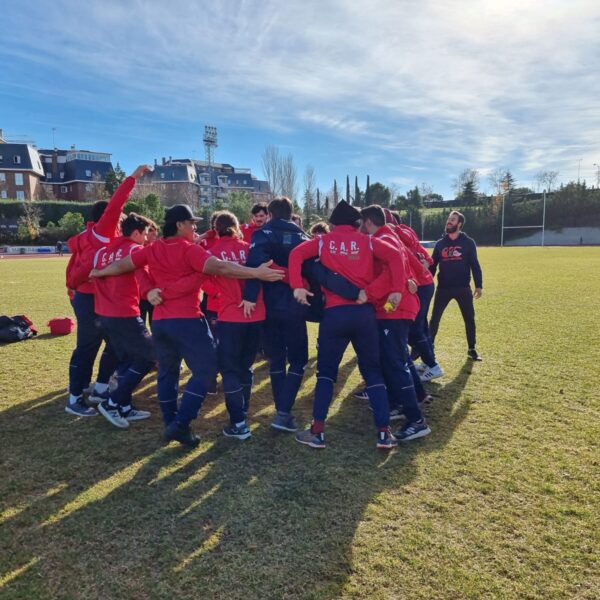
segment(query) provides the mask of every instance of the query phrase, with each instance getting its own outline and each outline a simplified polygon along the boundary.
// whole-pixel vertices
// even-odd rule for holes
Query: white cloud
[[[124,103],[161,117],[197,119],[202,115],[288,133],[302,128],[328,130],[334,136],[357,140],[371,149],[417,167],[426,164],[450,171],[468,166],[489,169],[502,163],[527,173],[543,168],[575,171],[578,157],[600,156],[600,113],[597,108],[600,80],[596,75],[600,44],[600,4],[591,0],[519,0],[435,0],[292,2],[246,0],[211,3],[118,1],[84,3],[57,0],[44,6],[41,19],[32,20],[26,6],[8,9],[8,25],[4,30],[5,53],[16,53],[62,74],[83,73],[85,78],[110,87],[103,101],[122,107]]]

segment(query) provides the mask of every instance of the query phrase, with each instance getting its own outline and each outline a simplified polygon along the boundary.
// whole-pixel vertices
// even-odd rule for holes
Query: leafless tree
[[[474,190],[477,190],[479,186],[479,172],[475,169],[464,169],[454,181],[452,186],[454,189],[457,196],[461,194],[464,188],[467,183],[471,183]]]
[[[288,197],[292,201],[296,200],[297,177],[297,172],[292,153],[287,155],[280,160],[281,168],[280,176],[281,194]]]
[[[261,155],[263,172],[265,178],[269,184],[271,196],[272,198],[281,194],[282,159],[279,149],[277,146],[268,145]]]
[[[489,185],[491,186],[495,195],[499,195],[502,193],[502,189],[503,183],[505,179],[507,169],[499,167],[490,172],[487,177]]]
[[[535,178],[537,185],[537,191],[539,192],[541,188],[547,191],[552,191],[553,188],[559,175],[559,171],[542,171],[537,174]]]

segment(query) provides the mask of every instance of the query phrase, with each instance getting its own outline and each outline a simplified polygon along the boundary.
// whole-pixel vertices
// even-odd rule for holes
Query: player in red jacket
[[[421,381],[428,381],[443,376],[443,371],[436,358],[427,320],[429,309],[434,292],[434,282],[429,267],[433,264],[433,260],[428,251],[422,246],[416,233],[413,229],[402,223],[398,214],[385,209],[386,213],[386,223],[392,227],[404,245],[425,268],[414,270],[417,276],[418,294],[421,305],[419,312],[412,325],[409,334],[409,342],[413,349],[414,358],[420,355],[423,367],[420,377]]]
[[[140,308],[140,297],[146,298],[147,293],[155,286],[146,269],[139,270],[118,276],[94,279],[95,293],[95,311],[99,318],[100,327],[106,335],[119,361],[119,373],[118,386],[115,390],[107,392],[106,397],[98,405],[98,410],[111,424],[121,428],[127,428],[130,422],[151,417],[149,412],[136,409],[132,404],[132,393],[146,375],[155,365],[155,356],[150,335],[141,317]],[[94,268],[101,269],[126,256],[131,256],[145,245],[148,228],[157,226],[149,219],[131,212],[121,223],[122,236],[115,239],[112,243],[98,251],[94,259]]]
[[[359,369],[366,383],[378,433],[377,448],[391,448],[398,445],[390,430],[388,398],[381,368],[377,325],[373,305],[364,303],[367,299],[363,293],[359,298],[362,304],[345,299],[325,289],[325,312],[319,328],[319,342],[317,364],[318,373],[313,410],[313,423],[309,429],[296,434],[297,441],[315,448],[325,448],[324,425],[333,395],[333,387],[337,377],[340,362],[348,344],[352,343],[358,358]],[[378,283],[375,273],[375,259],[379,260],[388,265],[391,278],[391,293],[387,299],[395,308],[401,300],[401,293],[406,287],[406,276],[398,251],[387,243],[370,237],[359,232],[360,212],[342,200],[335,208],[330,217],[330,223],[336,227],[331,232],[301,244],[292,251],[289,262],[289,276],[296,300],[307,305],[310,292],[304,288],[301,273],[302,263],[309,258],[319,256],[322,264],[368,293],[372,286]]]
[[[252,207],[251,211],[252,215],[252,219],[251,223],[242,225],[241,227],[241,231],[244,241],[250,244],[251,242],[252,234],[266,223],[268,219],[268,206],[266,202],[259,202]]]
[[[197,447],[200,439],[191,432],[190,422],[196,418],[207,392],[208,386],[217,371],[217,359],[214,339],[200,309],[200,289],[203,278],[198,278],[191,290],[182,294],[173,294],[173,289],[186,279],[198,274],[224,276],[242,279],[280,280],[284,275],[281,271],[270,269],[270,262],[255,268],[249,268],[230,261],[219,260],[194,242],[197,219],[187,205],[175,205],[166,211],[163,238],[129,256],[91,273],[92,277],[103,277],[122,274],[148,265],[150,274],[163,298],[161,303],[156,304],[155,299],[150,299],[155,305],[153,320],[153,337],[159,365],[158,374],[158,397],[165,425],[165,439],[176,440],[189,447]],[[178,397],[180,369],[183,359],[192,373],[179,402]]]
[[[244,302],[243,297],[244,281],[218,276],[210,278],[218,291],[217,300],[217,324],[218,346],[217,350],[219,367],[222,377],[226,403],[230,418],[230,425],[222,429],[225,436],[246,439],[252,435],[246,421],[249,407],[253,377],[252,367],[259,347],[262,324],[266,316],[261,290],[256,303]],[[231,212],[221,211],[217,215],[214,225],[219,239],[210,250],[211,254],[220,260],[229,261],[243,265],[248,258],[249,244],[242,239],[237,218]]]
[[[71,302],[77,321],[77,332],[76,347],[72,355],[69,366],[69,399],[64,411],[77,416],[94,416],[98,414],[95,409],[86,406],[83,400],[83,391],[90,384],[94,362],[103,339],[102,333],[96,325],[96,314],[94,310],[94,287],[89,278],[94,256],[99,249],[111,243],[118,234],[118,226],[122,210],[137,179],[151,169],[147,165],[141,165],[120,184],[108,203],[104,201],[96,202],[92,208],[92,221],[87,223],[86,229],[81,233],[69,239],[68,244],[71,255],[66,272],[66,284],[72,298]],[[92,396],[97,396],[108,389],[108,382],[117,365],[116,357],[107,343],[101,358],[97,379]]]
[[[414,269],[423,269],[422,265],[413,257],[415,262],[411,265],[411,255],[398,238],[390,226],[385,224],[385,213],[379,205],[372,205],[361,210],[363,228],[375,238],[385,241],[397,249],[405,271],[409,276],[406,287],[402,292],[402,300],[393,311],[386,304],[386,298],[392,281],[382,283],[379,290],[371,288],[370,292],[375,301],[376,317],[379,330],[380,353],[383,371],[390,401],[391,418],[401,411],[406,417],[406,424],[393,435],[400,441],[408,441],[428,435],[431,431],[422,415],[417,399],[413,378],[409,368],[410,359],[408,345],[408,337],[411,325],[419,311],[419,305]]]

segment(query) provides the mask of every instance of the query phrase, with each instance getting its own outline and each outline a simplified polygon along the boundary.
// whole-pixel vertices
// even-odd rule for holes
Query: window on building
[[[16,191],[16,199],[19,200],[25,200],[25,192],[23,191]]]
[[[48,180],[51,179],[52,179],[52,172],[47,172],[46,177]]]
[[[5,199],[7,198],[7,192],[6,190],[2,190],[1,192],[0,190],[0,198]]]
[[[85,191],[87,192],[91,192],[93,189],[93,184],[85,184]]]
[[[21,156],[19,155],[15,155],[13,158],[14,164],[21,164]]]
[[[0,162],[3,162],[3,155],[0,155]]]
[[[23,184],[23,174],[21,173],[15,173],[15,185],[18,186],[22,186]]]
[[[66,193],[67,191],[67,186],[60,186],[60,189],[61,193]]]
[[[92,173],[91,174],[91,170],[86,170],[85,173],[86,173],[86,177],[91,177]]]
[[[6,181],[6,177],[5,173],[0,173],[0,182],[4,182]]]
[[[64,172],[60,172],[60,178],[61,180],[64,179],[64,174],[65,176]]]
[[[161,173],[160,176],[161,179],[164,179],[165,178],[165,174],[163,173]]]

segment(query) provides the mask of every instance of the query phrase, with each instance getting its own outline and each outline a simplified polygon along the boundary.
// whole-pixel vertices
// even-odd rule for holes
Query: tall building
[[[186,203],[196,208],[210,206],[212,202],[217,201],[225,202],[231,192],[248,192],[255,201],[269,200],[270,192],[268,182],[257,179],[249,169],[236,168],[231,165],[222,163],[212,163],[209,168],[208,162],[189,159],[176,159],[170,158],[162,158],[161,163],[155,160],[153,172],[146,174],[138,183],[138,188],[142,190],[153,191],[160,196],[164,204],[168,206],[179,203]]]
[[[82,202],[92,202],[102,198],[105,193],[105,180],[108,173],[113,170],[110,153],[98,152],[77,149],[73,145],[69,150],[53,149],[43,149],[39,151],[44,167],[44,172],[39,197],[52,198]]]
[[[44,175],[41,158],[35,146],[25,143],[9,143],[5,141],[0,129],[0,199],[10,199],[27,200],[37,198],[40,190],[40,181]]]
[[[0,129],[0,198],[23,200],[57,199],[76,201],[95,201],[104,195],[105,178],[108,172],[113,170],[110,154],[76,149],[73,145],[70,150],[50,149],[39,149],[31,143],[16,143],[8,142]]]

